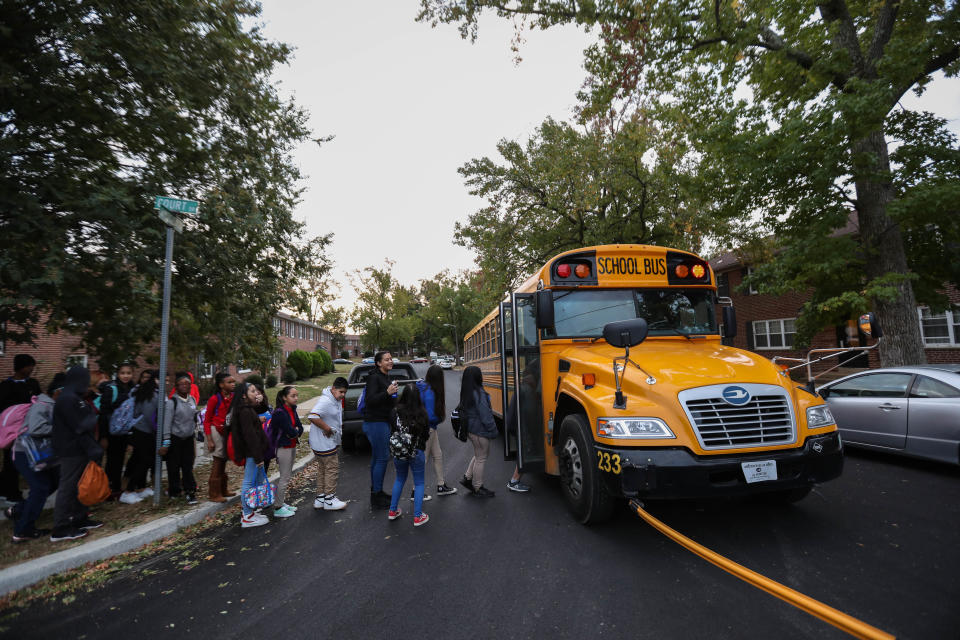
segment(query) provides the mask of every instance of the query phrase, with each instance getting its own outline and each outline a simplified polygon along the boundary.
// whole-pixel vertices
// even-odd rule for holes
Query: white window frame
[[[754,288],[752,284],[748,286],[747,291],[748,295],[757,295],[758,291]],[[746,267],[745,272],[746,270],[746,277],[749,278],[753,273],[753,267]]]
[[[282,334],[281,326],[282,320],[279,318],[273,318],[273,325],[275,332],[278,336]]]
[[[753,338],[754,351],[769,350],[786,350],[790,351],[795,350],[796,322],[796,318],[775,318],[764,320],[754,320],[751,324],[751,330]],[[759,346],[757,343],[757,324],[764,323],[766,331],[762,335],[767,337],[778,334],[770,331],[770,322],[780,322],[780,334],[783,344],[782,346],[769,346],[769,338],[767,346]],[[785,324],[789,321],[793,322],[794,326],[794,332],[785,332]],[[793,344],[787,345],[787,335],[793,336]]]
[[[85,368],[89,367],[88,366],[88,354],[71,354],[67,356],[65,363],[67,368],[74,366],[79,365]]]
[[[940,314],[932,314],[928,307],[918,307],[918,320],[922,337],[924,348],[955,348],[960,346],[960,305],[954,305],[952,309],[948,309],[944,312]],[[928,342],[928,338],[924,330],[924,311],[930,313],[926,319],[929,320],[942,318],[946,321],[947,335],[947,342]],[[938,340],[943,338],[937,337]]]

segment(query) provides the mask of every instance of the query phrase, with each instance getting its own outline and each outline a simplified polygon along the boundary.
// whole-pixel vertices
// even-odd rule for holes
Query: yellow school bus
[[[603,520],[610,515],[618,497],[670,499],[767,493],[774,500],[795,501],[805,497],[814,484],[839,477],[843,465],[842,445],[834,419],[821,397],[798,385],[768,359],[721,343],[736,333],[735,311],[717,298],[715,275],[706,260],[685,251],[646,245],[605,245],[567,251],[551,259],[464,336],[465,364],[479,366],[496,415],[504,427],[505,456],[515,458],[522,471],[540,470],[560,478],[565,499],[573,515],[583,523]]]

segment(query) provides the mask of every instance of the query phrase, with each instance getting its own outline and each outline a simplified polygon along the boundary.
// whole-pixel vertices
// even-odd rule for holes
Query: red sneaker
[[[414,517],[414,526],[417,527],[427,523],[429,520],[429,516],[425,513],[420,514],[422,515]]]
[[[402,516],[402,510],[398,507],[396,511],[392,510],[388,511],[388,519],[392,521]]]

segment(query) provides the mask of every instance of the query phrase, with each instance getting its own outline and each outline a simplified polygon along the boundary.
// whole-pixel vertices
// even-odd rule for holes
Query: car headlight
[[[835,420],[828,406],[826,405],[818,405],[807,408],[806,412],[807,418],[807,424],[808,428],[819,428],[835,424]]]
[[[597,432],[598,436],[610,438],[675,438],[675,436],[662,419],[655,418],[639,417],[635,418],[598,418],[597,423]]]

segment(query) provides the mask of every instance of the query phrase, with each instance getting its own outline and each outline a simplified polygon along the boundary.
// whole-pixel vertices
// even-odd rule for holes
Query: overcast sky
[[[568,119],[585,76],[581,61],[590,36],[573,27],[524,33],[520,64],[516,66],[510,46],[514,33],[512,22],[491,17],[481,21],[478,43],[463,41],[454,25],[435,27],[415,22],[418,0],[382,0],[365,2],[264,0],[262,18],[267,36],[295,47],[293,62],[275,73],[282,94],[291,95],[311,113],[310,125],[316,137],[335,134],[336,139],[321,148],[310,142],[296,152],[296,159],[305,175],[305,193],[296,215],[307,223],[310,236],[335,232],[332,254],[342,285],[341,303],[349,309],[356,298],[345,274],[368,265],[381,266],[388,257],[396,261],[394,275],[407,285],[447,268],[458,270],[474,266],[469,250],[453,244],[454,221],[463,221],[484,203],[469,195],[456,169],[472,158],[496,155],[496,143],[503,138],[525,140],[545,118]],[[923,98],[907,97],[902,102],[909,108],[923,107],[951,120],[951,129],[960,133],[960,81],[935,81]]]

